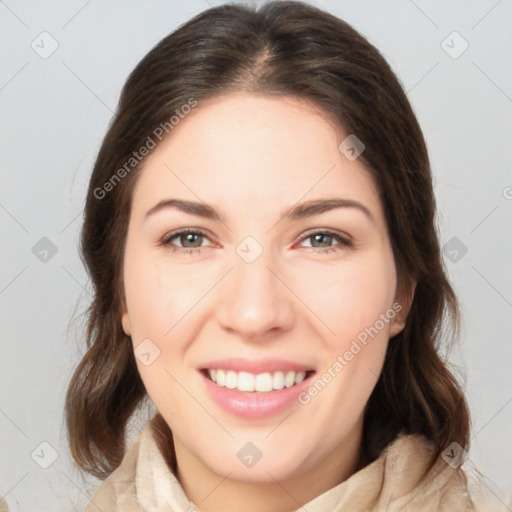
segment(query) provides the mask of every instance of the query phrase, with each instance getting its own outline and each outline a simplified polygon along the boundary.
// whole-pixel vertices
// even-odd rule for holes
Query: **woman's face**
[[[214,97],[198,104],[147,157],[134,191],[124,259],[125,309],[122,316],[123,328],[132,337],[138,368],[149,396],[172,430],[178,459],[218,475],[246,481],[282,481],[304,473],[339,467],[343,461],[354,465],[361,440],[363,410],[381,371],[389,338],[401,330],[395,266],[383,212],[375,184],[356,153],[339,144],[349,135],[326,119],[319,110],[299,99],[253,95],[241,92]],[[341,201],[336,208],[319,206],[319,201]],[[176,234],[186,228],[190,234]]]

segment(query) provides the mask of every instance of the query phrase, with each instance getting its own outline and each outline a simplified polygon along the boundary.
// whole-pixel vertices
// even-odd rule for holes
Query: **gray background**
[[[99,481],[83,477],[71,464],[63,423],[63,400],[68,379],[83,350],[81,314],[90,298],[90,286],[76,249],[87,182],[99,146],[128,73],[156,42],[197,13],[221,1],[112,1],[85,0],[35,2],[10,0],[0,3],[1,72],[0,79],[1,138],[0,215],[1,243],[0,303],[2,353],[0,363],[0,415],[1,451],[0,496],[6,496],[12,511],[81,511]],[[512,360],[511,214],[512,204],[511,145],[512,109],[512,3],[508,0],[455,1],[395,0],[382,2],[318,0],[310,2],[348,21],[380,49],[400,77],[423,128],[431,156],[438,200],[440,235],[446,250],[447,267],[462,304],[463,322],[461,342],[449,355],[456,373],[463,381],[473,413],[473,442],[465,466],[471,474],[476,466],[485,477],[483,486],[492,493],[496,509],[512,510],[512,374],[509,367]],[[47,57],[54,41],[59,47]],[[466,40],[469,46],[460,56]]]

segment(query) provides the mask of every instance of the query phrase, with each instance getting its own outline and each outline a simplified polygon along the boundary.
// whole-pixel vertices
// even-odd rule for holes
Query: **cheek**
[[[184,397],[183,390],[178,383],[184,381],[180,368],[187,348],[186,337],[181,331],[186,324],[186,312],[192,308],[191,301],[196,302],[198,295],[191,288],[191,278],[186,283],[183,274],[148,255],[148,251],[139,250],[127,244],[124,278],[126,300],[131,326],[131,336],[138,370],[146,391],[158,410],[164,411],[176,421],[181,421]],[[143,354],[151,354],[145,359]]]
[[[124,280],[126,301],[131,327],[131,334],[138,370],[150,397],[156,405],[170,411],[179,418],[180,412],[176,400],[183,392],[178,383],[183,381],[183,369],[190,340],[194,338],[196,326],[191,324],[190,317],[197,311],[198,301],[211,285],[211,279],[201,271],[185,270],[171,264],[163,257],[159,258],[145,250],[138,250],[135,244],[131,245],[127,242],[127,248],[124,267]],[[139,352],[146,353],[150,351],[152,363],[146,364],[143,358],[138,357]]]
[[[170,332],[191,309],[204,292],[201,287],[201,279],[163,261],[153,258],[148,258],[143,251],[138,251],[127,252],[124,277],[126,301],[132,329],[132,338],[134,343],[143,338],[163,339],[173,335]]]
[[[394,300],[396,284],[396,279],[394,262],[388,257],[354,260],[335,267],[324,269],[317,268],[314,281],[310,272],[306,277],[303,286],[310,290],[309,297],[311,307],[330,328],[334,332],[333,336],[342,349],[343,344],[357,336],[361,331],[375,323],[392,305]],[[315,287],[310,285],[315,282]]]
[[[342,426],[350,417],[353,422],[365,405],[376,383],[382,368],[389,340],[390,318],[394,318],[395,313],[393,307],[396,284],[395,266],[392,257],[384,257],[380,256],[366,261],[359,260],[352,265],[341,266],[331,273],[328,280],[330,292],[322,299],[324,306],[322,317],[335,333],[325,338],[326,350],[328,354],[323,371],[318,377],[318,389],[327,388],[322,393],[323,399],[318,402],[317,406],[325,409],[325,413]]]

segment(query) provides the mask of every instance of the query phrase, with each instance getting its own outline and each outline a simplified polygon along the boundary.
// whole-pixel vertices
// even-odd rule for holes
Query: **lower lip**
[[[214,401],[224,410],[239,417],[250,419],[256,419],[270,417],[280,413],[291,407],[294,403],[298,403],[297,396],[310,385],[312,374],[302,382],[291,387],[264,393],[256,392],[242,392],[224,387],[218,385],[209,379],[200,371],[199,372],[207,391]]]

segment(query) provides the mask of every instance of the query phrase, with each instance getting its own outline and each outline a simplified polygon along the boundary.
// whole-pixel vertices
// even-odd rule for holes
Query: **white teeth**
[[[219,386],[225,386],[226,376],[224,371],[222,370],[217,370],[216,374],[217,379],[216,381]]]
[[[237,389],[240,391],[244,391],[251,392],[255,390],[255,380],[254,375],[246,372],[240,372],[238,375]]]
[[[246,372],[241,372],[229,371],[218,369],[209,369],[208,374],[211,380],[220,386],[245,392],[263,392],[263,393],[290,387],[296,384],[300,384],[306,377],[306,371],[297,372],[291,371],[287,372],[279,371],[272,373],[268,372],[256,375]]]
[[[258,374],[255,379],[255,390],[261,392],[267,392],[272,391],[272,375],[269,373],[265,373],[263,374]]]
[[[233,371],[228,371],[226,375],[226,377],[225,386],[230,389],[235,389],[237,386],[237,373]]]
[[[304,380],[306,376],[306,372],[298,372],[296,375],[295,380],[295,384],[299,384],[300,383]]]
[[[278,390],[283,388],[284,386],[284,374],[282,371],[278,371],[273,374],[272,385],[273,389],[274,389]]]
[[[288,388],[292,386],[295,382],[295,372],[291,371],[286,374],[284,382],[286,388],[287,387]]]

